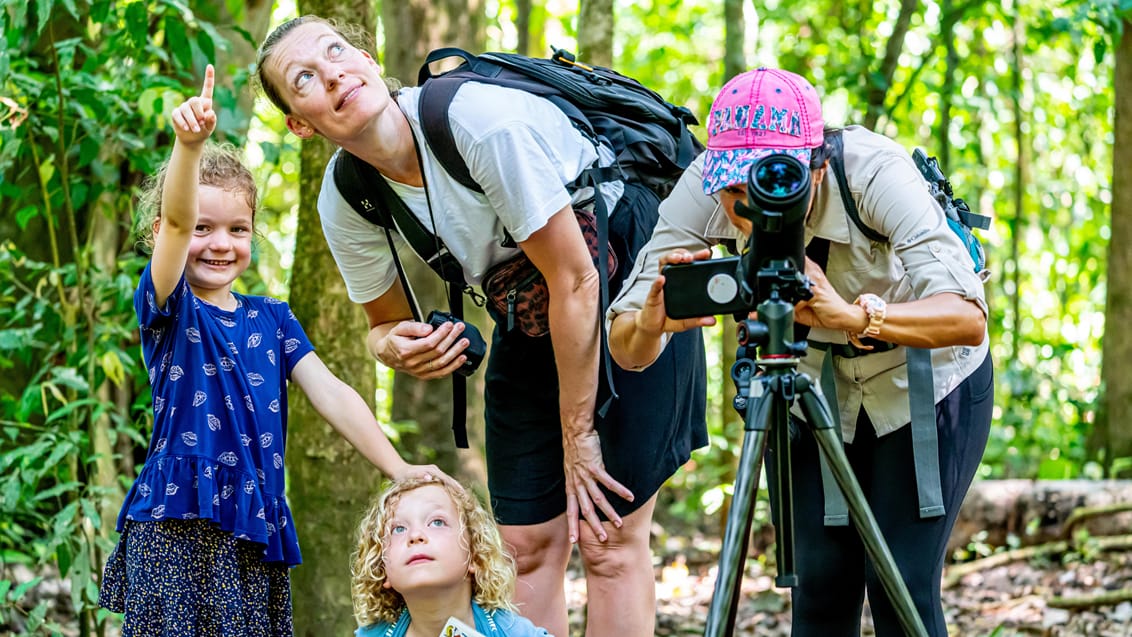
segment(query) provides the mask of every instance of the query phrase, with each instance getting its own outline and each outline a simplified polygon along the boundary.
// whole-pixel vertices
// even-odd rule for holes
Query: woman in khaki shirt
[[[828,355],[836,385],[836,412],[850,462],[930,635],[947,635],[940,599],[940,580],[947,541],[959,508],[985,450],[993,403],[993,374],[987,339],[983,277],[944,216],[906,150],[885,137],[854,125],[835,132],[824,129],[819,96],[807,81],[792,73],[764,68],[738,75],[722,89],[710,112],[708,151],[689,168],[660,211],[661,219],[609,313],[611,353],[625,369],[644,369],[664,348],[671,333],[714,324],[714,317],[674,320],[665,316],[663,265],[710,258],[711,245],[746,243],[752,222],[735,214],[735,203],[746,200],[747,175],[752,164],[768,154],[790,154],[811,166],[811,203],[805,223],[805,242],[828,241],[828,260],[824,268],[807,258],[805,269],[814,296],[795,307],[795,321],[809,327],[809,350],[797,369],[817,379]],[[828,483],[824,489],[817,445],[811,435],[795,435],[791,444],[798,584],[792,593],[793,636],[859,634],[863,601],[867,590],[877,636],[903,635],[903,630],[858,537]],[[851,219],[828,161],[838,151],[834,141],[841,141],[846,188],[863,224],[888,239],[871,241]],[[910,394],[908,360],[918,357],[929,371],[920,391]],[[914,434],[927,428],[931,441],[913,444]]]

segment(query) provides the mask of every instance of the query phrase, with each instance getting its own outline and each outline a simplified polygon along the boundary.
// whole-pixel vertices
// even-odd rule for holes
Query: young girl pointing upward
[[[152,388],[154,424],[146,464],[127,495],[118,522],[119,544],[108,560],[99,602],[111,611],[124,612],[123,635],[292,635],[288,568],[302,562],[286,495],[284,470],[288,379],[298,383],[321,415],[383,473],[394,477],[421,476],[449,479],[434,466],[412,466],[403,461],[385,437],[364,400],[323,365],[286,302],[232,292],[232,283],[249,267],[257,196],[255,181],[230,148],[206,144],[218,121],[212,106],[214,70],[207,66],[202,93],[175,108],[171,117],[176,139],[170,160],[151,183],[153,254],[134,294],[144,356]]]

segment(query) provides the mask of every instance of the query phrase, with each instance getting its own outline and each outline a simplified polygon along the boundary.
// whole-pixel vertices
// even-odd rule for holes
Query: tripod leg
[[[722,546],[714,591],[707,618],[705,637],[725,637],[733,634],[739,596],[739,586],[744,569],[752,524],[753,506],[757,491],[762,461],[767,446],[769,417],[772,412],[772,400],[779,400],[774,394],[764,391],[747,407],[744,439]],[[751,383],[752,392],[757,392],[762,386],[761,381],[756,380]]]
[[[794,501],[792,458],[792,444],[790,439],[789,416],[789,403],[786,399],[773,401],[771,420],[774,424],[771,434],[774,438],[774,461],[773,471],[768,472],[768,480],[773,484],[773,492],[777,497],[772,499],[772,507],[776,516],[774,520],[777,573],[774,584],[781,588],[791,588],[798,585],[798,579],[795,568]]]
[[[841,492],[845,497],[851,518],[858,531],[866,550],[891,601],[906,634],[914,637],[927,636],[927,631],[919,614],[916,609],[903,579],[854,474],[837,433],[833,428],[827,405],[808,383],[797,383],[802,410],[821,452],[825,457]]]

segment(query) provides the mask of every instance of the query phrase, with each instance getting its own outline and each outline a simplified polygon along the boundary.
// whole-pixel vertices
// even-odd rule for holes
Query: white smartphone
[[[486,637],[484,635],[465,623],[454,617],[450,617],[444,626],[441,633],[440,637]]]

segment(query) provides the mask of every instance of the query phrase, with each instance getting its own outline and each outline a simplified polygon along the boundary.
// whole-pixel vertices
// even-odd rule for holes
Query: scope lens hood
[[[801,161],[792,156],[784,154],[774,154],[759,159],[752,165],[748,180],[748,196],[754,204],[765,210],[782,211],[791,208],[808,196],[810,184],[810,171]]]

